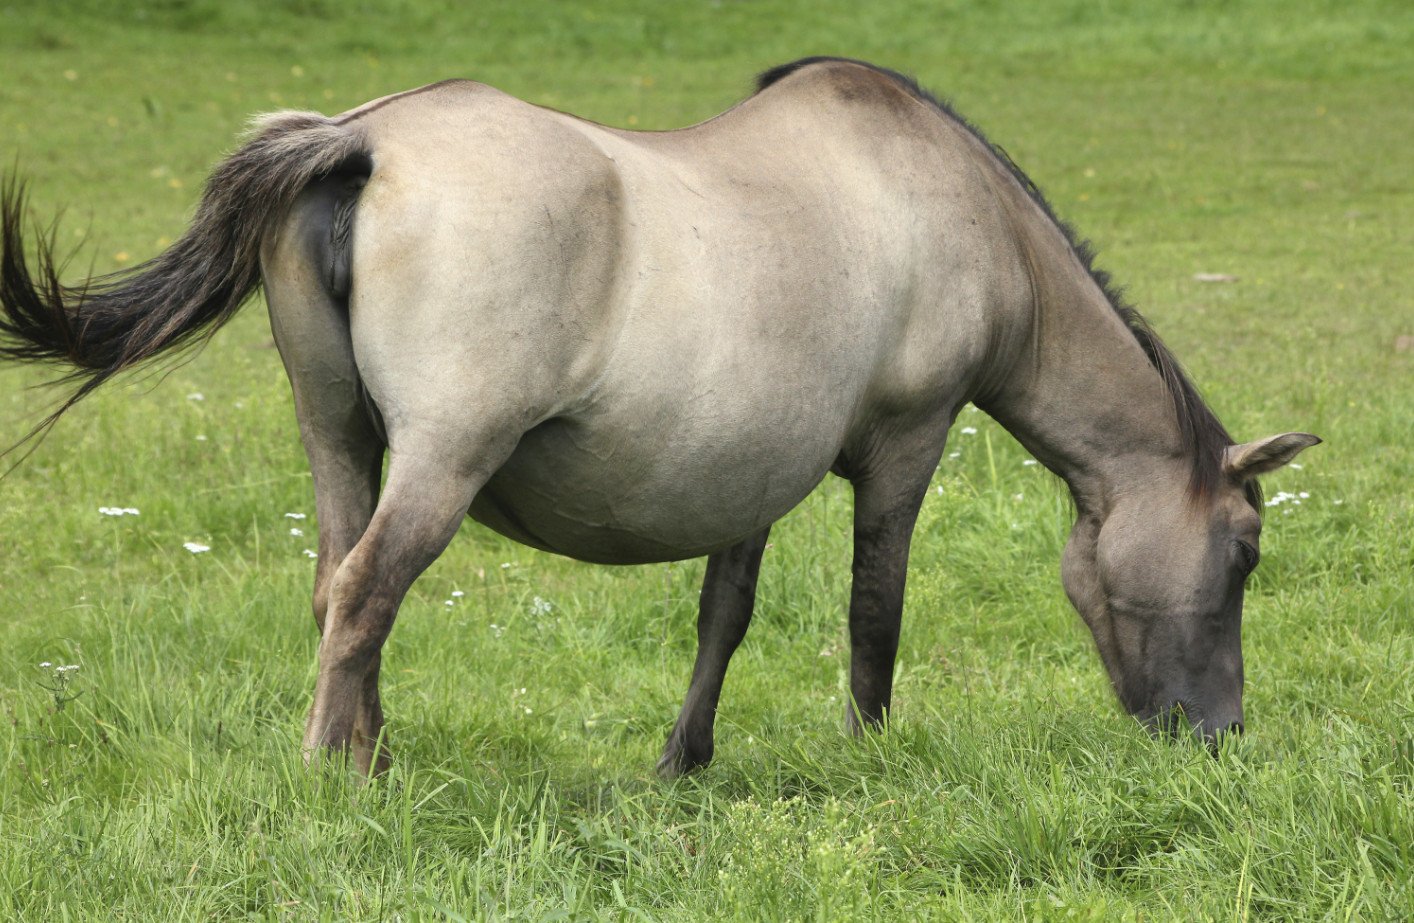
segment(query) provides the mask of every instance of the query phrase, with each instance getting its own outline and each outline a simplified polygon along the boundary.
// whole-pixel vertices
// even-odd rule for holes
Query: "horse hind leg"
[[[937,435],[940,427],[930,427],[875,445],[864,461],[846,467],[854,492],[854,549],[849,617],[851,701],[846,712],[846,728],[852,733],[883,725],[890,708],[894,668],[897,655],[911,538],[921,504],[942,451],[944,436]]]
[[[709,557],[701,593],[698,626],[698,650],[690,684],[680,715],[670,735],[657,766],[659,774],[665,778],[672,778],[708,765],[714,753],[714,725],[717,705],[730,659],[744,637],[752,617],[759,568],[770,527],[751,537]]]
[[[366,409],[350,333],[346,286],[339,284],[341,273],[327,269],[347,262],[343,255],[334,253],[336,216],[347,212],[352,190],[347,179],[329,178],[306,188],[293,206],[280,233],[268,238],[261,259],[272,330],[291,384],[302,439],[313,476],[319,539],[313,602],[314,618],[322,634],[333,575],[369,525],[378,495],[384,448]]]
[[[368,528],[336,570],[329,589],[328,610],[319,651],[319,672],[303,745],[310,758],[321,752],[352,752],[356,767],[365,774],[386,768],[387,755],[380,739],[384,720],[377,686],[382,649],[402,600],[414,580],[442,553],[458,528],[484,479],[461,472],[460,466],[437,464],[416,453],[401,457],[395,452],[390,460],[388,481]]]

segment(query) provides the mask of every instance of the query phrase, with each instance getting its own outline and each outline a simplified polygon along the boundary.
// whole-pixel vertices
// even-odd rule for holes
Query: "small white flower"
[[[1022,462],[1022,465],[1026,467],[1034,466],[1038,464],[1037,460],[1031,459],[1027,459]]]
[[[1345,501],[1342,499],[1336,499],[1331,502],[1335,505],[1342,505]]]
[[[506,562],[499,565],[503,569],[507,569],[512,566],[510,562]]]
[[[460,598],[465,595],[463,591],[457,590],[453,590],[450,595],[454,598]]]
[[[528,715],[532,714],[532,708],[528,707],[524,707],[524,712],[527,716]]]
[[[1288,467],[1298,470],[1303,470],[1303,465],[1299,463],[1293,463],[1289,463]]]
[[[118,517],[127,515],[138,516],[140,511],[136,508],[104,507],[99,507],[98,511],[103,515]]]
[[[1023,501],[1024,497],[1024,493],[1019,492],[1013,495],[1012,494],[1012,499],[1017,502]]]
[[[208,441],[208,437],[203,434],[198,434],[195,438],[196,441],[203,442]]]
[[[308,558],[313,559],[317,559],[318,555],[316,552],[311,549],[304,549],[303,554]]]
[[[56,668],[56,672],[68,673],[79,669],[79,665],[75,664],[61,666]]]
[[[544,615],[553,611],[553,605],[548,601],[539,596],[535,596],[532,601],[530,609],[531,613],[537,615]]]
[[[204,394],[198,392],[194,392],[187,395],[186,398],[189,401],[198,402],[206,400]]]
[[[942,485],[938,485],[936,488],[936,493],[941,496],[944,492],[944,489]]]
[[[185,542],[182,546],[192,554],[198,554],[210,551],[210,546],[195,542]]]
[[[303,536],[304,532],[298,528],[291,528],[288,533],[292,536]]]
[[[296,520],[303,520],[307,518],[306,513],[296,512],[287,512],[283,514],[284,518]]]
[[[1301,499],[1308,499],[1310,496],[1309,492],[1305,491],[1298,492],[1298,497]]]
[[[972,435],[977,433],[977,428],[970,426],[965,426],[959,431],[965,435]]]
[[[447,599],[449,600],[445,600],[444,605],[448,607],[451,607],[455,605],[455,601],[451,599]]]
[[[48,668],[52,666],[51,662],[46,661],[40,663],[39,666],[41,668]]]
[[[953,459],[959,458],[961,454],[960,451],[954,451],[949,453],[948,458]]]

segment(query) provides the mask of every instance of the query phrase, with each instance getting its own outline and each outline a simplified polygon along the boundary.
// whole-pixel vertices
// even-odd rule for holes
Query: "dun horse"
[[[1090,628],[1123,707],[1155,726],[1181,711],[1208,741],[1242,725],[1241,613],[1245,578],[1257,564],[1260,500],[1254,480],[1320,440],[1294,432],[1236,445],[1161,343],[1092,266],[1089,254],[1005,153],[907,77],[859,62],[816,57],[766,71],[752,97],[708,122],[674,132],[625,132],[525,103],[478,83],[453,80],[381,99],[333,118],[300,111],[264,116],[253,138],[216,168],[189,231],[147,265],[76,288],[64,287],[43,241],[32,272],[21,240],[23,194],[12,181],[3,196],[3,355],[73,364],[83,383],[60,412],[121,370],[212,333],[263,283],[314,479],[320,538],[313,602],[321,663],[303,743],[308,752],[350,750],[363,772],[382,769],[379,655],[405,593],[468,516],[524,544],[587,561],[626,564],[709,556],[701,599],[698,654],[684,706],[659,763],[665,775],[688,771],[712,758],[714,716],[728,662],[748,627],[767,531],[831,472],[848,479],[855,494],[849,728],[880,724],[889,708],[912,529],[954,417],[969,400],[994,417],[1072,490],[1078,515],[1061,563],[1066,592]]]

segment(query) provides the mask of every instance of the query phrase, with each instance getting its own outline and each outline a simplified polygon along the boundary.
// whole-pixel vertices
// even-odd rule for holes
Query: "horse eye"
[[[1259,553],[1249,544],[1240,540],[1236,542],[1238,550],[1240,567],[1244,576],[1248,575],[1255,569],[1259,562]]]

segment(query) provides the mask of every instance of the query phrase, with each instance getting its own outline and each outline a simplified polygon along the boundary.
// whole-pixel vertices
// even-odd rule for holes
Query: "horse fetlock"
[[[865,731],[881,731],[887,727],[889,707],[887,702],[864,705],[856,698],[846,703],[845,716],[845,731],[855,737],[862,736]]]
[[[671,734],[656,767],[660,777],[667,779],[676,778],[706,767],[712,760],[714,753],[714,745],[713,736],[710,730],[703,734],[693,734],[679,725]]]

